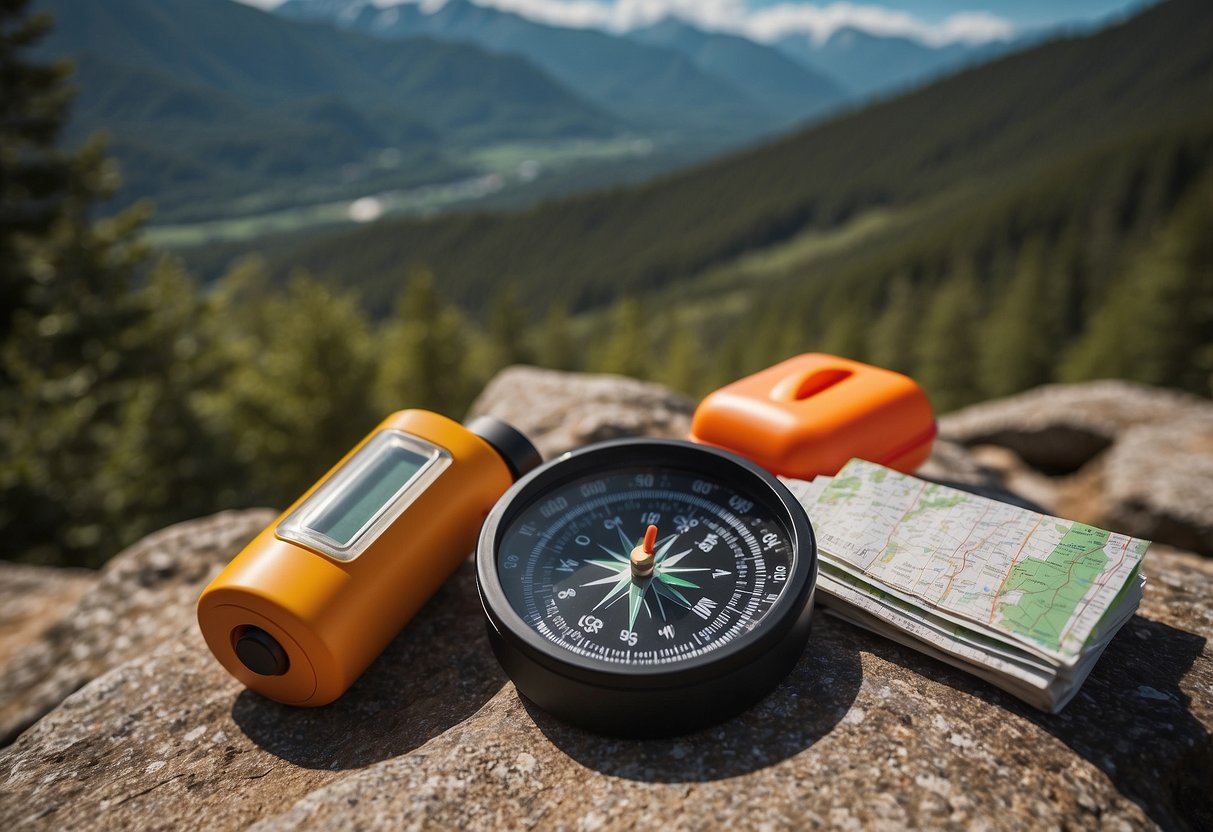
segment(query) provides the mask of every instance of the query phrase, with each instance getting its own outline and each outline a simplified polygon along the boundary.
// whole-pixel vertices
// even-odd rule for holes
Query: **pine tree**
[[[1131,268],[1114,286],[1066,358],[1061,375],[1068,382],[1096,378],[1125,378],[1150,384],[1180,387],[1205,396],[1213,394],[1213,234],[1213,200],[1209,196],[1211,180],[1207,176],[1179,207],[1156,244],[1136,257]]]
[[[934,293],[918,336],[916,348],[917,364],[916,377],[927,391],[937,412],[947,412],[976,400],[978,396],[976,356],[978,340],[978,328],[982,313],[974,267],[970,261],[962,261],[950,276]]]
[[[515,283],[507,283],[501,288],[490,309],[488,324],[489,349],[494,370],[510,365],[534,363],[535,357],[529,343],[530,319],[518,301],[518,290]]]
[[[838,304],[833,311],[821,342],[821,350],[830,354],[861,361],[866,359],[866,345],[869,328],[869,317],[862,306],[846,306]]]
[[[658,337],[660,356],[657,368],[653,374],[654,378],[672,388],[693,395],[703,393],[705,384],[702,347],[692,330],[684,324],[683,317],[675,313],[669,317],[670,322]]]
[[[883,308],[872,325],[868,338],[867,351],[871,362],[877,366],[908,374],[914,371],[914,341],[921,317],[921,305],[914,286],[907,275],[902,274],[893,278]]]
[[[429,409],[457,418],[465,411],[486,373],[475,373],[469,367],[470,339],[465,321],[457,309],[442,300],[435,287],[432,272],[422,267],[411,273],[397,302],[394,314],[384,327],[380,338],[383,351],[376,386],[379,404],[386,412],[409,407]]]
[[[652,371],[650,348],[655,329],[660,327],[661,323],[646,316],[642,305],[636,297],[624,295],[617,300],[609,314],[606,332],[601,335],[597,349],[592,351],[591,368],[597,372],[618,374],[647,379]]]
[[[372,399],[375,364],[368,322],[355,295],[335,290],[304,275],[293,276],[284,291],[262,296],[255,290],[260,280],[253,270],[238,275],[244,286],[220,286],[216,296],[222,301],[215,315],[222,328],[215,339],[225,364],[223,379],[214,390],[199,395],[200,408],[246,474],[240,496],[243,501],[285,507],[384,416]]]
[[[115,441],[148,413],[134,402],[161,401],[155,390],[176,364],[147,292],[138,290],[137,272],[147,253],[137,235],[147,213],[142,206],[116,217],[93,222],[94,208],[117,188],[117,172],[96,140],[72,153],[55,147],[70,103],[66,65],[45,65],[27,58],[50,24],[44,16],[30,16],[25,0],[0,3],[0,243],[0,442],[8,457],[0,473],[0,532],[13,556],[62,563],[96,563],[133,538],[130,517],[160,497],[139,494],[123,475],[143,459],[158,454],[161,436],[149,435],[130,453],[121,453]]]
[[[984,321],[979,353],[981,390],[987,396],[998,397],[1012,394],[1052,380],[1056,367],[1067,309],[1064,277],[1050,271],[1046,264],[1046,251],[1042,240],[1030,240],[1023,246],[1013,278]]]
[[[562,370],[574,370],[581,366],[581,357],[574,338],[572,324],[566,307],[558,302],[549,307],[539,332],[537,354],[536,359],[538,364],[548,368]]]
[[[80,176],[72,157],[57,150],[56,142],[66,118],[71,96],[66,80],[71,68],[64,64],[46,65],[28,60],[26,54],[49,30],[51,20],[46,14],[30,15],[29,0],[6,0],[0,4],[0,344],[10,340],[15,317],[29,305],[28,295],[38,286],[37,255],[55,226],[68,218],[69,204]]]

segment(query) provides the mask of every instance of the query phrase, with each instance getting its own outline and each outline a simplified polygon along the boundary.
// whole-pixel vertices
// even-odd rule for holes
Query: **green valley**
[[[386,312],[410,269],[433,269],[448,300],[480,316],[507,283],[533,327],[553,304],[579,312],[581,331],[600,344],[620,327],[619,313],[607,310],[620,296],[640,296],[654,321],[677,320],[677,326],[649,328],[643,356],[623,364],[698,391],[793,352],[823,348],[915,373],[927,383],[942,409],[1051,380],[1116,374],[1208,392],[1212,364],[1207,307],[1193,304],[1186,327],[1139,332],[1161,352],[1144,365],[1130,355],[1104,365],[1091,352],[1119,300],[1163,262],[1198,297],[1210,290],[1201,270],[1208,254],[1193,230],[1210,215],[1207,195],[1213,149],[1213,10],[1192,0],[1173,0],[1092,36],[1059,39],[759,148],[640,186],[585,195],[502,215],[483,213],[387,222],[318,238],[278,237],[258,241],[255,248],[279,276],[303,270],[357,291],[374,315]],[[218,274],[244,247],[213,247],[186,255],[205,274]],[[699,357],[698,367],[670,374],[668,352]],[[595,365],[588,347],[580,359]]]

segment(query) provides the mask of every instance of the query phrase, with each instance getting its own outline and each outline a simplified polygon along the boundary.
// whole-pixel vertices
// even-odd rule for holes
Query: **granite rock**
[[[0,682],[0,745],[5,744],[74,691],[112,668],[149,651],[194,626],[194,606],[202,588],[237,551],[276,516],[271,510],[257,510],[222,514],[207,519],[180,524],[157,532],[110,560],[78,602],[6,663]]]
[[[1135,535],[1166,542],[1213,556],[1213,414],[1194,413],[1185,418],[1154,424],[1144,424],[1127,430],[1107,453],[1102,468],[1101,519]]]
[[[761,703],[733,720],[689,736],[657,741],[625,741],[593,735],[561,724],[521,699],[498,667],[486,639],[470,561],[466,563],[343,698],[325,708],[293,710],[243,690],[209,655],[193,620],[193,601],[204,582],[273,516],[264,510],[219,515],[162,531],[116,557],[75,606],[11,662],[0,687],[13,730],[38,719],[0,753],[0,828],[416,829],[431,828],[655,829],[750,828],[1213,828],[1213,738],[1213,561],[1163,546],[1152,547],[1143,567],[1149,579],[1139,612],[1117,635],[1073,702],[1059,715],[1044,715],[974,677],[817,611],[810,645],[789,678]],[[586,378],[515,368],[499,377],[476,405],[534,434],[549,455],[596,438],[634,433],[684,435],[691,406],[662,388],[606,377]],[[1017,500],[1006,486],[1038,474],[1015,454],[940,442],[925,475]],[[1116,459],[1108,452],[1083,468],[1095,489]],[[577,429],[540,418],[548,407],[560,408]],[[1039,498],[1063,499],[1066,479]],[[1130,430],[1123,425],[1112,435],[1132,448]]]
[[[987,828],[1210,828],[1213,812],[1205,775],[1213,768],[1213,590],[1213,562],[1162,548],[1146,560],[1150,580],[1140,612],[1118,635],[1077,698],[1060,716],[1043,715],[970,676],[820,613],[808,649],[788,680],[756,707],[729,722],[689,736],[659,741],[624,741],[596,736],[558,723],[525,702],[502,676],[485,639],[470,564],[464,566],[341,701],[321,709],[280,707],[242,689],[212,659],[191,626],[86,684],[0,753],[0,827],[7,829],[113,828],[316,829],[482,828],[642,829],[878,827]]]
[[[955,459],[964,460],[961,481],[978,484],[990,478],[1007,490],[1053,513],[1213,556],[1213,409],[1213,402],[1185,394],[1117,381],[1103,381],[1071,386],[1049,385],[1019,395],[974,406],[941,418],[941,439],[922,473],[929,477],[933,467],[956,468]]]
[[[301,709],[279,705],[247,691],[216,663],[194,624],[167,631],[159,641],[73,693],[0,754],[0,829],[242,829],[259,819],[281,813],[315,789],[414,749],[475,713],[504,684],[504,676],[487,646],[469,561],[339,701],[323,708]],[[225,524],[262,525],[266,515],[260,511],[223,517]],[[241,548],[234,542],[227,555]]]
[[[690,399],[661,385],[613,375],[593,375],[555,371],[525,366],[514,366],[499,372],[471,406],[469,416],[490,415],[504,420],[524,431],[547,460],[585,444],[630,436],[687,437],[695,404]]]
[[[1014,396],[972,406],[942,417],[940,421],[940,436],[966,446],[993,445],[1011,449],[1034,469],[1052,472],[1070,472],[1076,470],[1112,445],[1123,432],[1136,426],[1170,421],[1191,416],[1209,418],[1213,413],[1213,402],[1186,394],[1123,381],[1106,380],[1072,385],[1045,385]]]
[[[22,564],[0,561],[0,679],[9,675],[8,663],[21,652],[49,626],[61,619],[96,581],[96,573],[82,569],[68,569]]]

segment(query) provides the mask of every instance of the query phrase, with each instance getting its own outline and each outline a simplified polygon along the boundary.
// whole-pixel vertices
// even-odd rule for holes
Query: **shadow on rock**
[[[1203,637],[1136,615],[1116,635],[1075,698],[1057,715],[1044,714],[970,675],[884,639],[872,637],[864,649],[954,688],[1009,710],[1049,732],[1110,777],[1119,792],[1135,802],[1163,829],[1213,829],[1213,799],[1208,778],[1213,769],[1213,738],[1190,711],[1190,699],[1180,688],[1180,682],[1206,646]]]
[[[348,691],[334,703],[320,708],[296,708],[278,704],[245,689],[232,705],[232,718],[254,743],[278,757],[307,768],[340,769],[359,768],[410,751],[474,714],[499,690],[506,680],[488,645],[474,583],[474,570],[469,560]]]
[[[819,608],[807,649],[789,676],[773,692],[747,711],[721,724],[688,735],[660,740],[622,740],[591,734],[558,721],[527,700],[522,702],[539,728],[550,741],[576,761],[603,774],[646,782],[701,782],[729,778],[769,767],[800,753],[828,734],[845,715],[859,692],[862,676],[856,631],[826,616]]]

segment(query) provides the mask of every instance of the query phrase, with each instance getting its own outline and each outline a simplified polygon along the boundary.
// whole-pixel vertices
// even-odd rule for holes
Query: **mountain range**
[[[381,7],[356,0],[288,0],[273,11],[292,19],[318,20],[385,39],[425,36],[447,41],[473,43],[493,52],[523,56],[588,100],[623,117],[639,128],[663,130],[714,130],[728,137],[747,138],[836,106],[846,96],[839,85],[771,49],[734,36],[710,35],[683,25],[660,25],[625,38],[594,29],[575,29],[550,26],[466,0],[450,0],[432,12],[412,3]]]
[[[472,172],[459,160],[458,149],[491,141],[530,138],[607,136],[624,129],[620,119],[577,97],[527,61],[461,44],[417,39],[402,45],[318,25],[292,22],[228,0],[106,0],[39,0],[38,7],[54,14],[56,25],[40,49],[41,55],[74,58],[79,93],[67,139],[74,142],[99,129],[106,130],[125,177],[124,200],[152,195],[163,213],[187,217],[198,212],[198,202],[217,203],[206,210],[233,210],[241,198],[276,189],[286,201],[301,198],[300,185],[365,178],[361,190],[445,179]],[[388,167],[376,163],[385,147],[394,150]]]
[[[958,42],[932,46],[908,37],[877,35],[852,27],[846,27],[836,31],[819,44],[804,34],[783,35],[773,46],[806,66],[833,78],[843,79],[850,98],[863,99],[889,95],[924,83],[942,75],[982,62],[1026,46],[1032,38],[1040,38],[1042,33],[978,44]]]
[[[627,40],[670,49],[685,56],[705,76],[725,81],[785,122],[828,111],[844,100],[857,100],[910,87],[953,70],[1011,51],[1024,43],[1020,38],[976,44],[956,42],[935,46],[907,37],[880,35],[847,26],[818,44],[807,34],[787,34],[772,44],[763,44],[738,35],[705,31],[672,17],[652,25],[617,35],[594,29],[576,29],[546,25],[524,16],[464,0],[447,0],[436,8],[410,1],[380,6],[363,0],[286,0],[273,12],[297,19],[316,20],[390,39],[422,34],[439,39],[477,43],[493,50],[526,56],[593,100],[604,91],[601,86],[623,66],[638,62],[659,85],[668,82],[657,69],[656,56],[628,48]],[[630,92],[661,100],[662,88]],[[609,97],[599,100],[608,106],[626,106],[627,99]],[[668,104],[681,107],[677,99]]]
[[[933,239],[964,243],[963,227],[1030,188],[1059,186],[1073,174],[1075,197],[1093,188],[1090,171],[1103,169],[1134,186],[1133,162],[1110,162],[1120,148],[1133,160],[1143,142],[1196,148],[1177,153],[1176,172],[1158,174],[1169,199],[1187,187],[1204,160],[1203,137],[1213,117],[1213,10],[1199,0],[1171,0],[1097,34],[1051,41],[709,165],[700,166],[641,187],[581,196],[507,215],[478,214],[384,222],[363,229],[305,241],[290,238],[258,244],[280,271],[303,267],[361,288],[375,309],[386,309],[399,285],[401,268],[413,261],[433,267],[451,298],[471,307],[482,305],[502,278],[516,279],[522,298],[535,305],[558,300],[586,309],[628,291],[703,296],[702,277],[758,254],[791,248],[827,239],[832,257],[848,256],[847,268],[891,245]],[[787,267],[802,280],[829,281],[828,274]],[[1011,214],[998,220],[1019,228],[1032,219]],[[1113,154],[1097,164],[1088,158],[1097,151]],[[719,280],[729,291],[750,289]]]
[[[805,58],[785,43],[779,48],[669,20],[626,34],[549,26],[465,0],[451,0],[430,13],[414,3],[382,8],[357,0],[289,0],[270,13],[226,0],[36,0],[57,22],[38,54],[74,60],[79,94],[66,137],[71,144],[104,130],[125,180],[115,208],[148,196],[156,202],[156,222],[186,224],[221,218],[258,216],[387,192],[405,194],[507,171],[516,189],[497,201],[523,200],[653,175],[831,114],[880,85],[854,67],[855,81],[820,70],[809,58],[847,53],[832,40]],[[899,83],[911,83],[915,72],[935,72],[967,53],[933,50],[907,41],[896,48],[918,57],[889,64]],[[547,152],[560,161],[549,178],[532,183],[534,164],[520,179],[503,159],[546,159]],[[875,38],[865,48],[893,47],[890,39]]]

